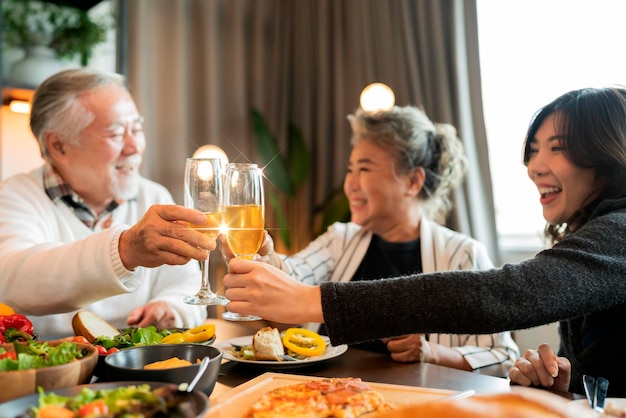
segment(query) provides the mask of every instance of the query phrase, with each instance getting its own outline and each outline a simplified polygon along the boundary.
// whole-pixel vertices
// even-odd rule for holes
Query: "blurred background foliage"
[[[286,214],[281,202],[280,194],[287,200],[294,199],[297,193],[310,176],[311,166],[311,155],[299,128],[292,123],[288,123],[287,132],[287,149],[281,151],[275,137],[262,114],[253,108],[251,112],[253,128],[253,132],[257,142],[257,150],[260,160],[259,165],[264,168],[265,177],[272,187],[265,187],[266,200],[273,211],[276,219],[280,239],[287,250],[292,250],[292,243],[290,229],[291,221]],[[314,222],[310,227],[313,238],[323,232],[334,222],[347,222],[350,218],[349,205],[342,188],[338,188],[319,205],[312,209]]]

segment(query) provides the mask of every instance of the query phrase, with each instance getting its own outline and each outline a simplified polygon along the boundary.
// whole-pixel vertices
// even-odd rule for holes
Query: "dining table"
[[[441,389],[456,391],[473,391],[477,394],[493,394],[509,392],[512,388],[508,379],[421,362],[405,363],[392,360],[390,355],[349,346],[343,354],[323,361],[315,362],[295,368],[280,368],[257,366],[231,360],[223,360],[218,380],[210,398],[215,399],[235,388],[267,372],[284,373],[307,376],[328,377],[356,377],[368,382]],[[216,324],[217,344],[250,333],[256,327],[248,325],[235,324],[220,320],[207,320]]]
[[[322,362],[317,362],[303,367],[284,369],[267,369],[261,366],[253,366],[228,360],[224,361],[221,367],[217,383],[211,397],[218,396],[268,371],[310,376],[329,377],[358,377],[364,381],[373,382],[461,391],[472,390],[476,393],[487,394],[510,392],[510,384],[508,379],[475,373],[427,363],[401,363],[393,360],[387,355],[357,348],[350,347],[346,352],[339,356]]]

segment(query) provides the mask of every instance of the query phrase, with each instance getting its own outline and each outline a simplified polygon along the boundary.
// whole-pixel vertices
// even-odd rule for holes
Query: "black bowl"
[[[109,380],[106,370],[105,361],[106,357],[111,354],[99,354],[98,362],[94,370],[93,374],[96,378],[98,382],[105,382]],[[216,335],[209,339],[210,340],[193,343],[189,344],[195,344],[210,345],[214,343],[216,339]],[[173,328],[169,330],[173,333],[176,332],[183,332],[189,330],[189,328]],[[122,350],[125,350],[132,347],[125,347],[127,348],[122,348]]]
[[[191,382],[199,369],[199,362],[207,355],[210,359],[208,367],[195,388],[209,396],[214,388],[220,369],[222,358],[222,351],[216,347],[198,344],[163,344],[157,345],[128,348],[106,356],[105,361],[105,366],[108,378],[112,381],[154,381],[178,384]],[[181,367],[164,369],[144,369],[144,365],[169,359],[174,357],[189,361],[193,365]]]

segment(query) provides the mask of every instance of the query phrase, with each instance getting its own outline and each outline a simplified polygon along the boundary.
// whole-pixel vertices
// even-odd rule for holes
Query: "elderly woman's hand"
[[[223,283],[227,289],[224,295],[231,301],[227,306],[230,311],[245,315],[253,314],[261,317],[265,320],[284,323],[324,322],[321,305],[321,294],[318,286],[311,286],[303,284],[293,279],[283,271],[271,265],[255,261],[234,258],[229,261],[229,273],[224,276]]]
[[[284,265],[280,256],[275,253],[273,240],[270,234],[265,230],[262,244],[254,260],[263,262],[284,270]],[[222,255],[227,264],[234,256],[228,244],[226,236],[223,234],[218,238]]]
[[[429,363],[433,362],[433,355],[431,347],[424,334],[410,334],[401,336],[388,338],[382,340],[386,345],[391,354],[392,359],[399,362],[424,362]]]
[[[541,386],[550,388],[556,391],[564,392],[568,392],[571,376],[571,364],[567,358],[556,356],[551,347],[547,344],[541,344],[537,350],[527,350],[521,358],[517,359],[513,366],[509,369],[509,376],[512,382],[524,386]]]

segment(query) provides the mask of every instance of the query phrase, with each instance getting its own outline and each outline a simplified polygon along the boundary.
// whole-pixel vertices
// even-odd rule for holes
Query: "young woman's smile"
[[[562,136],[555,129],[555,115],[549,115],[537,130],[535,137],[531,139],[531,155],[527,166],[529,178],[535,183],[540,195],[540,202],[543,208],[543,215],[547,222],[554,225],[567,222],[571,219],[575,212],[582,208],[597,190],[597,183],[594,169],[584,169],[574,165],[565,155]]]

